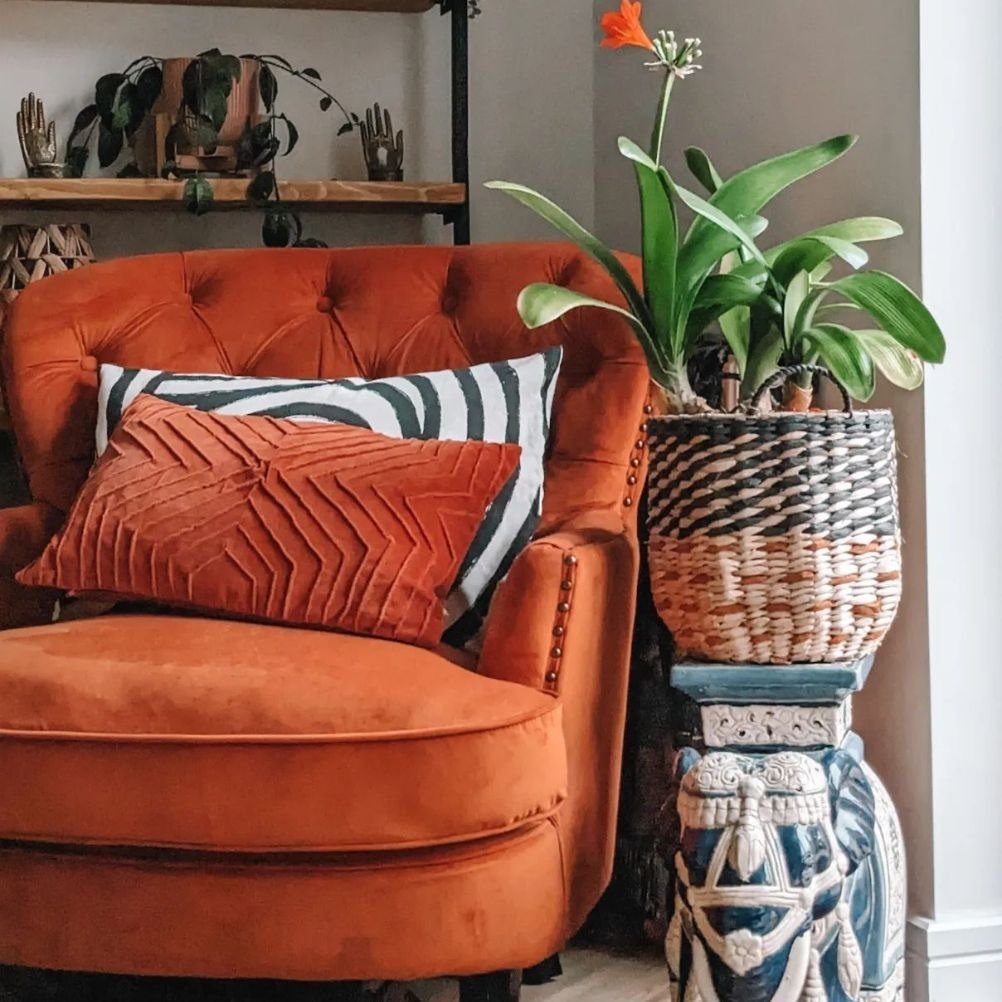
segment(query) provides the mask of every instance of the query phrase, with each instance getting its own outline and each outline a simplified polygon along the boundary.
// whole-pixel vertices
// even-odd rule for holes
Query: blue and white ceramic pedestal
[[[863,686],[872,661],[857,664],[772,667],[680,663],[672,671],[672,685],[697,702],[701,721],[701,748],[685,748],[675,756],[679,834],[675,855],[676,903],[666,942],[672,1002],[902,1002],[904,974],[905,862],[899,822],[885,789],[863,760],[863,742],[851,731],[851,696]]]

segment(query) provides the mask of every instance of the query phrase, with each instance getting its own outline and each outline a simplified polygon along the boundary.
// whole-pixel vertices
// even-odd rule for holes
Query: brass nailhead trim
[[[572,554],[568,554],[564,559],[564,563],[569,566],[575,566],[578,562],[578,558]]]
[[[554,658],[558,658],[562,657],[563,652],[561,647],[554,647],[551,651],[551,656]]]
[[[638,440],[636,443],[636,447],[638,450],[642,450],[646,444],[645,440]]]
[[[570,612],[570,607],[569,603],[565,602],[561,602],[558,606],[558,612],[565,613]]]
[[[549,671],[545,677],[547,682],[551,683],[555,683],[558,679],[558,673],[554,671]]]
[[[643,409],[645,414],[652,415],[654,410],[653,406],[649,404],[646,404]]]
[[[568,580],[561,581],[561,589],[565,591],[571,590],[572,586],[572,581]]]
[[[630,508],[633,504],[633,499],[627,496],[624,500],[624,506]]]
[[[640,425],[640,432],[646,434],[648,431],[648,424],[649,423],[645,422]]]
[[[639,468],[641,464],[640,458],[634,458],[630,460],[630,465],[634,468]]]
[[[634,475],[630,475],[627,479],[627,483],[631,486],[635,486],[638,482],[638,478]]]

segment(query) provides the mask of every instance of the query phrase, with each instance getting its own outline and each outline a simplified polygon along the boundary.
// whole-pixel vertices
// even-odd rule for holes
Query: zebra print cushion
[[[533,533],[541,513],[545,453],[554,391],[563,349],[555,348],[529,357],[454,370],[370,380],[357,377],[335,380],[304,380],[176,373],[101,364],[96,444],[99,457],[126,407],[141,393],[204,411],[349,424],[398,438],[462,440],[520,444],[522,452],[518,468],[492,504],[463,563],[445,608],[448,642],[463,645],[477,633],[493,591]]]

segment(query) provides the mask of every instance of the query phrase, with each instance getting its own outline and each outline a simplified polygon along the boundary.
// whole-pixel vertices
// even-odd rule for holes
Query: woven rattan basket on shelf
[[[32,282],[86,265],[94,260],[88,226],[80,224],[45,225],[19,224],[0,227],[0,304],[11,301]]]
[[[840,662],[874,653],[893,621],[902,593],[894,427],[889,410],[853,412],[677,415],[650,420],[649,557],[653,595],[661,617],[672,632],[681,653],[704,660],[739,663]]]

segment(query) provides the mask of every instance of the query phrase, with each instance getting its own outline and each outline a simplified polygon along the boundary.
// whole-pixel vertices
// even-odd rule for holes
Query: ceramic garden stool
[[[672,685],[698,704],[701,738],[677,754],[674,764],[678,829],[674,832],[675,903],[666,943],[672,1002],[904,1002],[905,861],[900,825],[884,787],[863,759],[863,742],[851,729],[851,696],[863,686],[873,660],[848,664],[781,666],[745,666],[680,663],[672,670]]]

